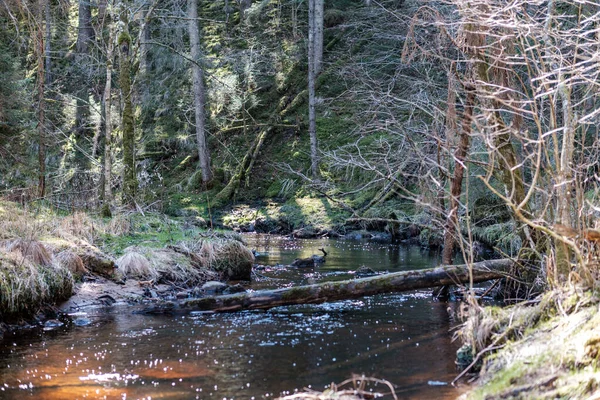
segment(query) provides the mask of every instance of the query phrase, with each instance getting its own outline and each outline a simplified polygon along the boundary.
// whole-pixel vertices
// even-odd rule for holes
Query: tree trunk
[[[197,148],[199,156],[199,166],[202,172],[202,181],[205,187],[212,179],[212,172],[210,166],[210,158],[207,146],[206,139],[205,109],[206,97],[206,91],[204,83],[204,72],[201,66],[201,57],[198,21],[197,0],[188,0],[188,7],[189,29],[191,58],[196,63],[192,64],[193,84],[194,101]]]
[[[458,209],[460,205],[460,199],[465,168],[465,162],[469,147],[475,95],[474,88],[467,88],[467,94],[464,112],[462,118],[461,130],[458,147],[455,152],[455,161],[454,174],[451,180],[450,197],[450,207],[446,221],[444,235],[444,245],[442,255],[442,264],[452,264],[456,240],[459,235]]]
[[[334,282],[327,282],[310,285],[279,289],[204,298],[185,301],[181,304],[183,308],[205,311],[226,312],[253,309],[268,309],[273,307],[300,304],[316,304],[326,302],[351,299],[383,293],[400,292],[419,289],[464,283],[468,283],[472,278],[472,282],[481,282],[489,280],[503,278],[505,274],[515,263],[512,259],[501,259],[481,262],[470,265],[444,266],[423,270],[399,272],[358,279]]]
[[[78,17],[78,35],[76,45],[76,50],[78,54],[88,54],[89,50],[89,44],[93,41],[94,35],[94,31],[91,22],[92,17],[91,12],[91,5],[90,1],[86,0],[79,0]]]
[[[104,160],[104,185],[103,196],[105,204],[109,204],[112,200],[112,188],[111,184],[112,178],[112,117],[111,109],[112,105],[111,93],[112,89],[112,70],[114,43],[114,24],[110,20],[108,29],[109,33],[106,54],[106,79],[104,93],[104,117],[105,137]]]
[[[314,24],[313,22],[314,30],[314,60],[315,76],[318,76],[321,71],[322,67],[323,51],[323,44],[324,36],[323,38],[324,12],[324,0],[314,0]]]
[[[213,205],[218,206],[234,198],[240,186],[242,181],[244,181],[250,172],[266,138],[272,129],[272,125],[259,133],[252,145],[247,152],[233,177],[229,181],[225,188],[220,191],[215,197]]]
[[[573,200],[572,194],[572,168],[575,137],[575,121],[571,98],[571,90],[564,84],[565,76],[560,72],[559,79],[563,82],[559,86],[558,93],[561,99],[562,104],[563,122],[563,131],[562,146],[558,165],[557,197],[557,222],[567,227],[572,227],[571,209]],[[555,240],[557,273],[561,276],[561,280],[566,280],[571,270],[571,262],[572,252],[565,243]],[[558,146],[557,142],[554,146]]]
[[[293,1],[291,5],[291,12],[292,30],[292,34],[293,38],[298,38],[298,10],[300,6],[296,1]]]
[[[50,85],[52,81],[51,68],[51,41],[52,37],[51,30],[51,11],[50,2],[51,1],[47,0],[45,6],[45,26],[46,30],[45,49],[45,82],[46,86]]]
[[[309,21],[308,44],[308,92],[309,102],[308,106],[309,116],[309,129],[311,156],[311,171],[313,179],[318,179],[319,175],[318,170],[318,146],[316,130],[315,92],[315,79],[316,75],[315,66],[315,12],[316,0],[309,0]]]
[[[122,12],[121,19],[124,29],[119,36],[118,41],[120,52],[120,70],[119,81],[123,105],[122,118],[123,146],[123,162],[124,166],[123,171],[123,195],[125,204],[134,205],[137,188],[137,181],[135,167],[135,138],[133,108],[131,94],[131,61],[129,51],[131,44],[131,37],[128,32],[128,20],[125,12]]]
[[[242,21],[245,19],[247,10],[252,6],[252,0],[237,0],[239,5],[240,13],[240,20]]]
[[[45,71],[44,64],[45,60],[44,53],[45,49],[44,40],[44,32],[43,28],[44,14],[48,0],[39,0],[38,7],[38,19],[39,23],[37,32],[38,38],[36,45],[37,49],[37,54],[38,102],[38,130],[39,144],[38,158],[39,166],[38,193],[41,198],[45,197],[46,185],[45,167],[46,155],[45,118]]]
[[[76,143],[77,144],[75,160],[81,169],[86,169],[88,164],[84,151],[86,141],[91,137],[89,106],[88,78],[89,74],[88,70],[90,45],[94,39],[94,32],[91,21],[91,3],[87,0],[80,0],[78,11],[78,33],[76,45],[76,50],[78,67],[80,71],[79,78],[81,81],[77,84],[79,88],[76,92],[76,116],[75,121]]]

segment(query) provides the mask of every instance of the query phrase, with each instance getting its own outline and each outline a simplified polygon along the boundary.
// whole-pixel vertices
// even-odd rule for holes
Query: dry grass
[[[119,214],[112,217],[106,228],[106,233],[116,236],[121,236],[129,234],[131,232],[132,226],[130,218],[126,215],[122,214]]]
[[[44,304],[56,302],[69,297],[72,293],[74,284],[72,275],[67,269],[57,265],[45,266],[36,264],[18,252],[10,252],[0,249],[0,317],[4,319],[31,316]]]
[[[132,249],[126,249],[126,253],[117,260],[116,263],[118,267],[118,272],[119,274],[128,278],[134,278],[148,280],[153,280],[159,277],[159,273],[156,269],[144,255]]]
[[[178,285],[190,287],[199,285],[207,281],[219,279],[219,274],[201,265],[197,261],[197,255],[187,249],[179,248],[179,252],[171,248],[159,249],[155,249],[133,246],[126,249],[126,254],[117,261],[118,269],[119,273],[125,276],[146,280],[163,281],[174,283]]]
[[[190,243],[180,243],[179,247],[190,253],[194,254],[200,266],[213,270],[225,277],[232,277],[235,279],[251,269],[254,259],[253,253],[241,241],[234,239],[212,239],[208,240],[202,239],[198,241]]]
[[[550,297],[546,297],[540,304],[533,302],[534,306],[525,305],[510,307],[482,307],[471,300],[464,304],[461,317],[465,321],[456,332],[456,336],[464,343],[471,345],[474,355],[502,345],[507,341],[522,337],[526,329],[536,323],[545,315],[549,313],[555,301]]]
[[[85,213],[77,211],[73,214],[60,220],[59,227],[60,231],[65,232],[73,236],[84,239],[89,243],[93,243],[97,239],[98,235],[105,231],[101,223],[96,222]]]
[[[211,280],[218,280],[220,275],[215,272],[196,264],[191,257],[171,249],[159,249],[157,250],[150,250],[151,254],[150,261],[153,266],[163,279],[169,281],[174,282],[186,286],[196,286]]]
[[[18,238],[7,242],[6,249],[9,252],[18,252],[34,264],[45,266],[51,265],[52,261],[52,257],[50,253],[42,243],[36,240]]]
[[[50,231],[53,227],[41,216],[38,218],[34,219],[31,214],[24,210],[15,203],[0,201],[0,239],[30,238],[33,239]]]
[[[228,268],[246,265],[252,266],[254,260],[254,256],[250,249],[246,247],[243,243],[233,240],[224,241],[218,242],[214,249],[214,260],[210,267],[218,271],[222,271]]]
[[[55,255],[55,261],[59,266],[68,270],[73,274],[77,276],[84,274],[88,272],[84,265],[83,261],[80,256],[69,250],[64,250]]]

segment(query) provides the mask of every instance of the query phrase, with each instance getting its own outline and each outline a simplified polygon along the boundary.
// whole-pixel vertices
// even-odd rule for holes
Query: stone
[[[355,273],[355,275],[357,278],[361,278],[366,277],[373,276],[377,274],[374,270],[370,268],[365,266],[360,266]]]
[[[86,326],[91,325],[91,320],[87,318],[83,317],[80,317],[73,320],[73,324],[76,326]]]
[[[61,321],[54,319],[50,319],[45,322],[44,325],[45,328],[55,328],[60,327],[64,325]]]
[[[246,292],[246,289],[239,284],[238,284],[227,287],[223,292],[223,294],[230,294],[241,293]]]
[[[219,294],[223,292],[224,290],[228,288],[228,285],[224,283],[216,281],[210,281],[208,282],[207,282],[201,287],[204,292],[204,293],[211,294]]]

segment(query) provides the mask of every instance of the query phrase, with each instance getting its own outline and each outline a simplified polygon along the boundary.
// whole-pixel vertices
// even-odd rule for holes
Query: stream
[[[175,316],[134,315],[127,306],[93,310],[85,315],[93,324],[86,326],[41,330],[7,337],[0,347],[0,399],[7,399],[220,399],[270,399],[308,387],[321,391],[333,382],[338,383],[357,373],[390,381],[400,399],[448,399],[457,397],[462,391],[447,384],[458,374],[454,362],[458,344],[451,342],[453,323],[450,312],[458,304],[433,301],[428,290],[313,305],[280,307],[267,311],[252,311],[226,314],[192,313]],[[332,280],[352,279],[357,268],[364,265],[380,272],[428,268],[439,263],[439,254],[418,247],[376,243],[363,240],[339,240],[331,239],[297,240],[265,235],[246,235],[245,239],[250,247],[258,250],[256,277],[249,289],[274,288]],[[316,268],[302,269],[283,268],[277,264],[290,264],[294,258],[320,254],[319,248],[325,248],[328,254],[326,263]],[[385,393],[387,387],[380,385],[375,388]]]

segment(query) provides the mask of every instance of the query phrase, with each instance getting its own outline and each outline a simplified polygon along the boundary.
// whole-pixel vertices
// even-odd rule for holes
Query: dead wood
[[[326,282],[317,284],[272,290],[267,290],[230,295],[210,297],[188,300],[180,304],[182,308],[204,311],[225,312],[255,309],[268,309],[272,307],[299,304],[312,304],[356,298],[383,293],[399,292],[448,285],[469,283],[471,269],[474,283],[495,279],[504,278],[516,261],[509,259],[498,260],[490,260],[472,264],[470,269],[468,265],[441,266],[422,270],[398,272],[359,279],[333,282]]]

